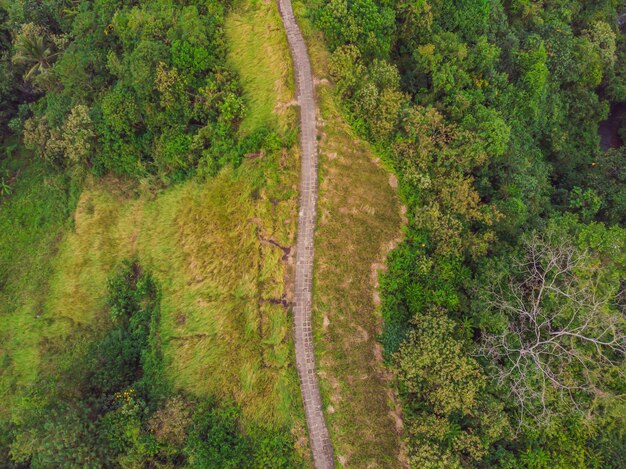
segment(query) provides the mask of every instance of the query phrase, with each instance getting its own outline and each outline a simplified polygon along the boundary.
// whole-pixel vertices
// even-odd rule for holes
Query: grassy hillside
[[[346,467],[398,467],[400,454],[399,435],[402,429],[401,416],[396,409],[389,376],[383,365],[381,348],[378,342],[382,324],[376,290],[378,272],[384,268],[384,260],[400,234],[400,208],[386,171],[374,163],[372,154],[367,145],[348,131],[332,101],[328,88],[319,90],[324,133],[320,143],[321,155],[320,212],[317,249],[315,299],[321,374],[328,404],[327,415],[332,427],[339,461]]]
[[[287,148],[270,132],[260,153],[248,156],[240,168],[227,168],[208,181],[190,181],[164,190],[118,177],[86,178],[81,192],[71,192],[69,178],[56,174],[36,162],[23,164],[13,194],[0,199],[1,286],[0,359],[2,414],[7,417],[35,377],[49,337],[76,333],[106,311],[106,279],[122,260],[133,256],[154,275],[162,290],[162,323],[160,332],[168,374],[175,387],[198,396],[211,396],[232,400],[242,408],[243,420],[290,428],[299,439],[300,453],[307,449],[296,371],[292,364],[291,322],[287,305],[291,296],[286,287],[292,260],[291,250],[296,228],[296,199],[298,151],[295,141],[295,112],[289,105],[293,98],[289,54],[274,4],[257,3],[241,3],[226,21],[229,60],[240,76],[247,108],[241,132],[246,134],[261,129],[278,132]],[[274,28],[257,28],[272,23]]]
[[[135,196],[133,187],[113,178],[90,183],[81,195],[75,215],[75,229],[61,244],[46,309],[53,319],[77,323],[89,321],[105,307],[103,286],[110,271],[120,259],[137,256],[142,264],[155,275],[163,289],[162,308],[163,325],[162,335],[169,374],[176,386],[199,395],[214,395],[233,398],[244,407],[244,414],[251,418],[283,424],[290,423],[297,389],[295,377],[290,369],[289,324],[286,308],[270,302],[283,296],[286,266],[281,260],[284,251],[261,240],[274,238],[280,245],[289,246],[296,224],[281,222],[289,219],[294,210],[293,191],[280,180],[272,184],[265,180],[262,173],[275,174],[281,158],[279,154],[246,164],[240,171],[226,170],[213,180],[200,184],[190,183],[173,188],[153,198],[148,195]],[[286,179],[294,174],[286,171]]]

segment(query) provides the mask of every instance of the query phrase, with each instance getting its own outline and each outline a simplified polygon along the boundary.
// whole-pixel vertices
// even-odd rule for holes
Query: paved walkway
[[[297,368],[299,376],[310,442],[316,468],[323,469],[334,467],[333,451],[323,412],[316,369],[312,329],[312,283],[314,252],[314,236],[316,219],[317,185],[317,158],[316,107],[314,99],[314,89],[310,61],[304,40],[293,14],[292,6],[290,0],[277,0],[279,9],[287,35],[293,59],[296,87],[300,106],[301,144],[302,148],[300,194],[296,258],[295,287],[294,328]]]

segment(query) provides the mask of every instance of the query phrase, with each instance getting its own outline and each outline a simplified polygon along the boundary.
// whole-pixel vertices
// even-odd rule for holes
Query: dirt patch
[[[287,108],[298,106],[299,104],[297,100],[294,99],[287,102],[281,102],[277,103],[273,110],[276,113],[280,113],[284,112]]]
[[[287,262],[291,254],[292,248],[291,246],[283,246],[273,239],[271,238],[266,238],[262,235],[259,227],[257,225],[257,235],[259,240],[262,244],[271,245],[277,247],[283,251],[283,255],[280,259],[284,262]]]
[[[328,79],[324,78],[319,79],[321,78],[314,77],[313,81],[314,85],[318,86],[321,85],[329,85],[330,83]]]
[[[365,342],[369,340],[370,336],[368,332],[362,327],[358,325],[356,327],[357,336],[357,340],[361,342]]]
[[[384,263],[378,262],[374,262],[376,263],[372,263],[370,271],[371,282],[373,287],[376,289],[380,288],[379,287],[379,271],[386,271],[388,266]]]
[[[286,293],[284,293],[281,298],[262,298],[261,297],[260,302],[265,303],[280,305],[286,308],[288,308],[290,304],[288,302]]]
[[[198,340],[203,339],[209,337],[209,335],[205,333],[196,333],[198,334],[194,334],[182,336],[171,336],[170,339],[173,340],[181,341]]]
[[[374,305],[379,306],[381,303],[381,298],[379,293],[378,290],[374,290],[372,297],[373,299]]]
[[[397,409],[393,411],[390,411],[390,415],[394,420],[395,425],[397,433],[402,433],[404,428],[401,411]]]
[[[326,380],[330,383],[331,387],[331,393],[329,397],[332,403],[337,404],[342,401],[341,390],[341,386],[338,380],[334,376],[330,376],[326,373],[321,371],[317,374],[322,378]]]

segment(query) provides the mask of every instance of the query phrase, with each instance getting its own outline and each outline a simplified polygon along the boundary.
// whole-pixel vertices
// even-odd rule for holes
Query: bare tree
[[[528,415],[545,422],[558,411],[552,404],[557,399],[570,408],[582,412],[588,409],[581,403],[595,397],[605,396],[607,392],[602,385],[607,372],[616,373],[623,379],[623,361],[626,350],[626,336],[623,306],[616,303],[618,292],[614,283],[604,280],[602,265],[587,251],[582,251],[571,244],[539,235],[526,238],[523,256],[512,263],[508,281],[492,286],[487,297],[487,307],[504,315],[507,323],[497,332],[485,332],[479,354],[490,359],[492,373],[498,384],[506,387],[520,406],[520,425]]]

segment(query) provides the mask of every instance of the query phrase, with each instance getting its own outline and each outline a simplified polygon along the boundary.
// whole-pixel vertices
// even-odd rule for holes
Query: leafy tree
[[[317,12],[316,22],[325,33],[326,39],[332,50],[342,45],[352,44],[357,45],[363,54],[368,57],[377,57],[382,58],[387,56],[391,49],[392,34],[394,27],[394,14],[393,10],[372,0],[331,0]]]
[[[432,108],[424,108],[414,107],[406,116],[403,122],[404,131],[408,138],[400,140],[394,145],[394,156],[398,170],[402,173],[405,181],[411,188],[419,193],[422,207],[416,208],[415,219],[417,226],[428,230],[438,254],[445,255],[466,251],[476,255],[485,251],[494,234],[487,228],[498,219],[499,215],[495,207],[483,206],[479,195],[473,187],[472,171],[484,163],[487,156],[484,147],[474,134],[467,132],[447,123],[441,114]],[[487,229],[481,231],[472,229],[480,223]]]
[[[584,35],[589,39],[598,53],[605,69],[610,69],[615,64],[616,56],[616,35],[610,25],[603,21],[596,21],[591,25],[590,29],[584,31]]]
[[[618,149],[610,149],[605,152],[598,152],[594,160],[581,171],[581,182],[586,181],[589,185],[589,189],[600,198],[599,219],[608,223],[624,226],[626,219],[626,166],[625,149],[623,147]],[[597,205],[596,201],[592,202]]]
[[[336,49],[331,56],[329,66],[329,70],[331,77],[336,83],[339,94],[346,98],[351,98],[361,83],[365,68],[362,63],[360,50],[355,45],[345,45]]]
[[[53,400],[47,403],[36,397],[32,401],[28,401],[21,411],[20,419],[10,451],[10,455],[13,462],[35,468],[44,468],[53,465],[76,466],[105,467],[111,460],[104,443],[99,437],[95,424],[90,418],[90,409],[81,400]]]
[[[217,1],[182,4],[165,0],[128,4],[116,2],[71,2],[48,0],[47,11],[59,21],[25,21],[16,37],[13,61],[22,68],[31,89],[31,98],[38,102],[30,107],[33,115],[25,130],[25,138],[39,155],[49,160],[89,166],[97,175],[110,171],[135,177],[158,174],[164,182],[179,180],[192,175],[199,166],[211,167],[204,174],[215,174],[224,164],[239,164],[242,155],[237,153],[237,128],[245,109],[236,77],[226,66],[226,48],[221,31],[227,6]],[[68,136],[69,125],[82,129],[71,140]],[[12,13],[18,18],[27,6],[25,0]]]
[[[89,112],[89,108],[84,105],[77,105],[71,110],[67,120],[63,127],[62,134],[62,143],[65,157],[71,162],[75,164],[84,163],[90,158],[95,147],[95,138],[96,136],[94,128]]]
[[[485,392],[486,379],[475,359],[468,355],[462,341],[457,338],[455,322],[446,317],[444,311],[432,309],[423,314],[416,315],[412,322],[414,326],[396,355],[394,365],[400,384],[400,391],[409,395],[412,401],[420,404],[408,408],[406,418],[408,425],[410,462],[412,467],[458,467],[462,463],[472,465],[483,459],[486,454],[485,446],[500,439],[510,430],[501,405],[490,399]]]

